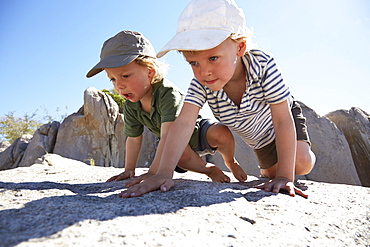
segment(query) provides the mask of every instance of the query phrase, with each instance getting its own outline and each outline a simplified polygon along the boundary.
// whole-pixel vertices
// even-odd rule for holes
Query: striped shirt
[[[206,100],[216,119],[234,131],[249,145],[255,149],[261,148],[275,140],[275,136],[269,104],[276,104],[288,99],[289,104],[292,105],[292,99],[289,88],[283,75],[278,65],[271,54],[260,50],[249,50],[242,58],[246,71],[246,89],[242,97],[240,108],[227,96],[223,89],[214,92],[195,79],[192,80],[184,102],[190,103],[202,108]]]

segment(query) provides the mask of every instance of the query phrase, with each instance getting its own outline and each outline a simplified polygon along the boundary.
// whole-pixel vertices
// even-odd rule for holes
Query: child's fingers
[[[289,195],[294,197],[296,195],[295,190],[294,184],[293,183],[289,183],[289,186],[288,183],[286,187],[288,188],[286,190],[288,191]]]
[[[296,194],[301,196],[305,198],[308,198],[308,194],[305,193],[301,190],[297,188],[295,188],[295,192]]]
[[[174,183],[172,179],[168,179],[170,180],[166,180],[160,187],[160,190],[163,192],[165,192],[169,190],[169,189],[173,187]]]
[[[125,175],[121,174],[119,175],[118,175],[114,181],[120,181],[125,179],[128,177]]]
[[[143,183],[137,184],[130,188],[125,191],[122,192],[117,196],[125,198],[132,197],[137,197],[149,192],[160,189],[158,188],[160,187],[150,183],[149,183],[145,181]]]
[[[303,191],[296,187],[295,187],[294,183],[291,182],[286,185],[286,189],[288,192],[290,196],[300,195],[301,196],[305,198],[308,198],[308,194],[304,193]]]
[[[277,183],[276,185],[275,183],[269,191],[271,191],[275,193],[279,193],[279,192],[282,187],[280,184],[281,183]]]
[[[268,181],[267,183],[266,181],[265,185],[264,183],[262,188],[263,189],[267,192],[272,192],[273,186],[274,184]]]
[[[106,182],[111,182],[116,180],[116,178],[120,175],[115,175],[117,176],[114,176],[108,179]]]
[[[118,194],[119,197],[123,197],[124,198],[140,196],[142,193],[141,194],[140,189],[141,187],[139,183],[138,185],[136,185],[126,190],[125,190]]]
[[[174,186],[174,181],[170,178],[156,177],[154,176],[147,179],[146,179],[141,183],[133,185],[126,190],[125,190],[118,194],[119,197],[127,198],[130,197],[137,197],[149,192],[160,189],[160,190],[164,192],[167,191]],[[132,180],[125,184],[128,184],[126,185],[132,184],[130,183],[138,180],[136,179],[132,179]],[[142,181],[142,176],[141,179]]]
[[[142,180],[142,179],[138,177],[139,178],[133,178],[124,184],[125,187],[130,187],[141,182]]]

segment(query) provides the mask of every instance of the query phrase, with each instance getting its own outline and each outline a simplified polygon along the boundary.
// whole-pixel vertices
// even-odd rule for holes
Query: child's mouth
[[[123,94],[124,98],[127,98],[125,99],[129,100],[134,96],[130,93],[126,94]]]
[[[215,80],[205,81],[206,85],[207,84],[211,85],[217,82],[217,79],[213,79]]]

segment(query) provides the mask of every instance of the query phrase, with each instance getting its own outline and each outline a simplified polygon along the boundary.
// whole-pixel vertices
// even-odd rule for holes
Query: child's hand
[[[135,174],[135,171],[132,169],[126,169],[125,171],[118,175],[112,177],[105,182],[109,182],[116,181],[124,180],[128,178],[133,178]]]
[[[277,193],[282,189],[288,192],[290,196],[300,195],[305,198],[308,198],[308,195],[298,188],[295,187],[293,182],[285,178],[281,178],[277,177],[277,178],[270,180],[267,182],[254,188],[263,189],[268,192],[272,192]]]
[[[148,172],[148,173],[143,174],[137,177],[135,177],[130,180],[123,185],[126,187],[132,187],[132,186],[141,182],[144,180],[145,180],[155,175],[153,174]]]
[[[121,192],[118,196],[121,197],[125,198],[132,197],[137,197],[149,192],[154,191],[159,189],[163,192],[165,192],[172,188],[174,184],[174,182],[172,178],[166,175],[158,174],[155,175],[145,180],[141,183],[134,185],[126,190]]]

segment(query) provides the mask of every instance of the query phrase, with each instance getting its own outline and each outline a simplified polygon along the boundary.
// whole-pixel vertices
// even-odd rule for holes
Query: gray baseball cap
[[[86,77],[91,77],[101,72],[105,68],[114,68],[123,66],[128,64],[133,61],[140,56],[147,56],[151,57],[156,58],[156,54],[154,48],[150,42],[141,33],[132,31],[125,30],[120,32],[114,36],[105,41],[101,50],[100,57],[100,62],[93,67],[87,74]]]

